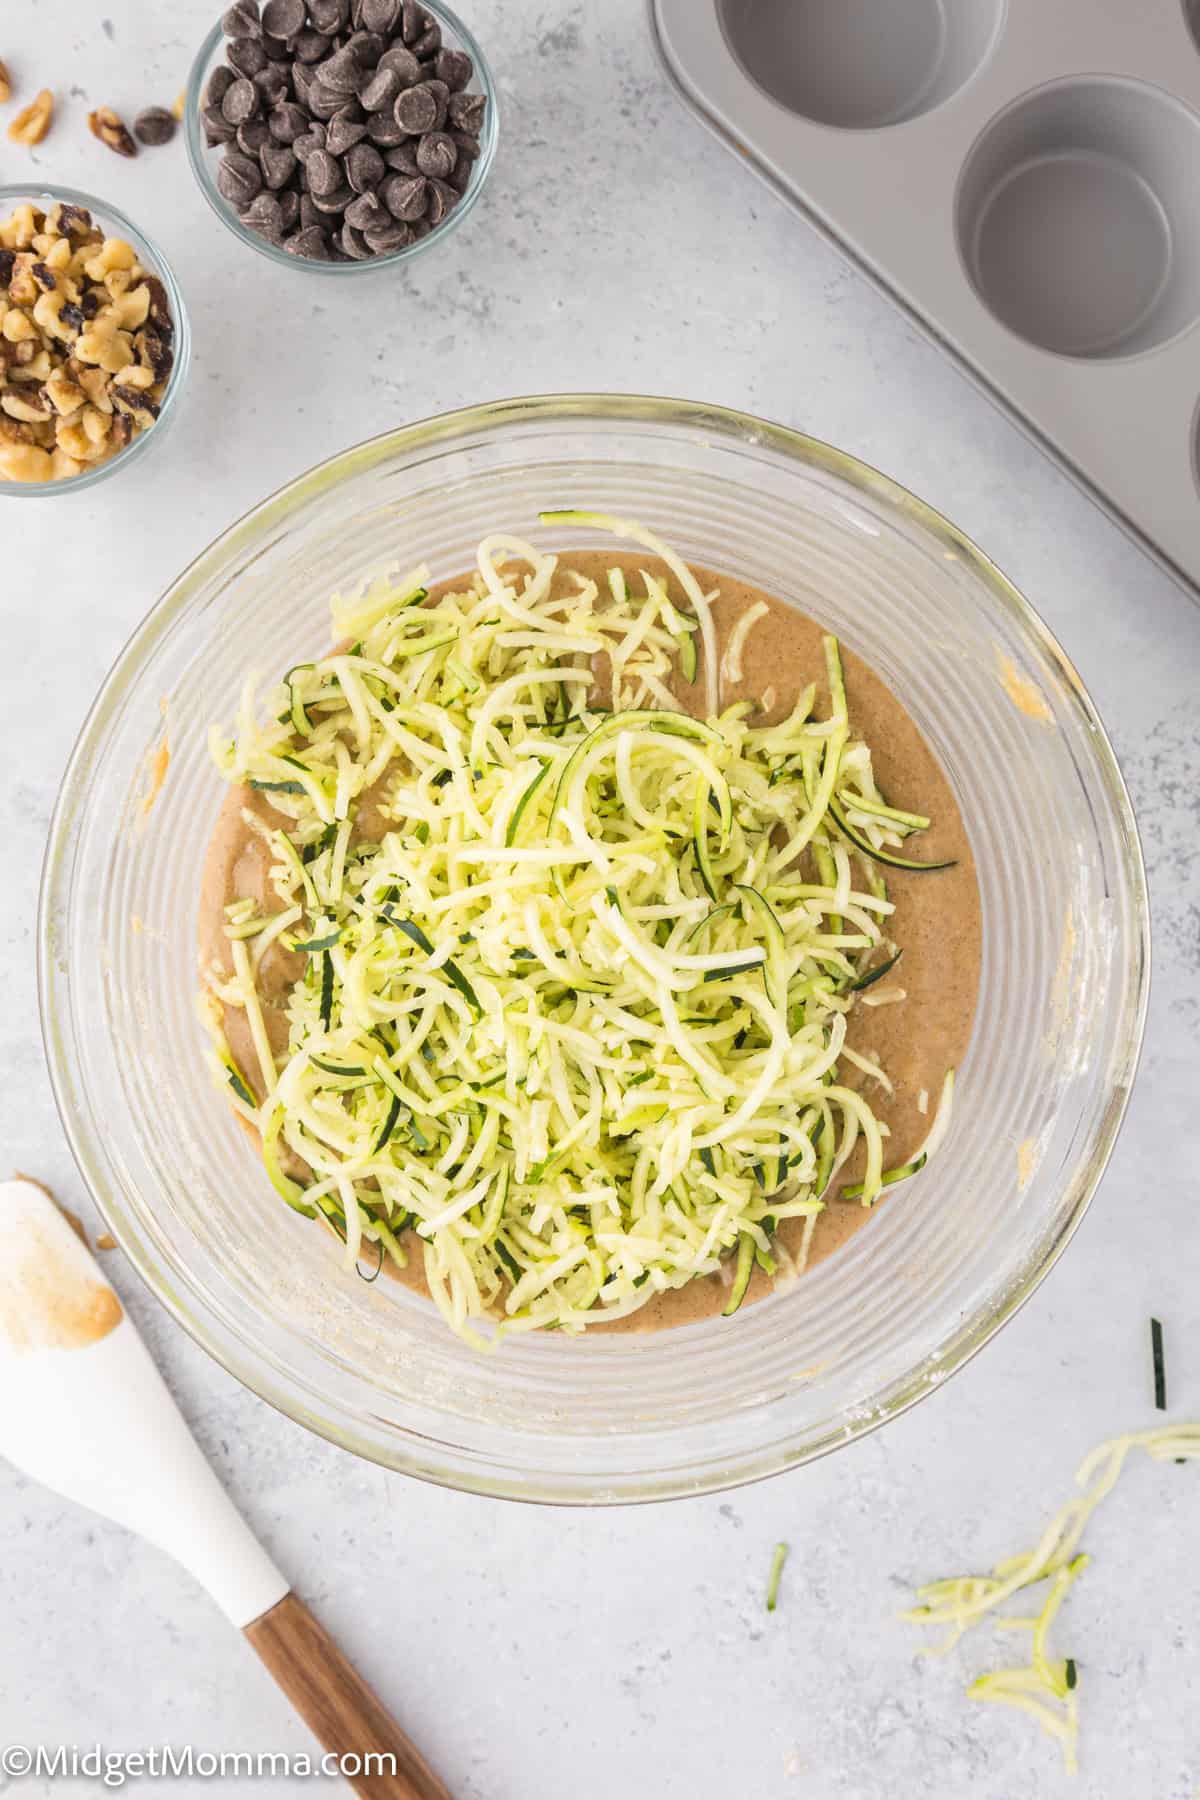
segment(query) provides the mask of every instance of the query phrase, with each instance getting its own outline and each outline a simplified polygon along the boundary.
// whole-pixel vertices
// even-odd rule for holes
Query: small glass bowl
[[[106,233],[130,241],[148,272],[160,277],[166,290],[175,327],[173,346],[175,359],[161,403],[159,417],[152,427],[139,432],[124,449],[91,466],[78,476],[33,483],[0,479],[0,498],[34,498],[80,492],[92,487],[144,455],[149,445],[160,443],[164,428],[175,412],[177,399],[185,384],[190,360],[190,327],[182,292],[167,258],[153,240],[116,207],[88,193],[63,186],[43,186],[32,183],[0,184],[0,217],[7,217],[17,205],[28,201],[44,211],[59,202],[86,208]]]
[[[192,65],[186,91],[184,131],[188,157],[204,198],[223,223],[243,242],[276,264],[322,275],[360,275],[402,263],[443,242],[468,215],[482,193],[495,156],[498,138],[497,94],[490,67],[475,37],[455,14],[439,0],[422,0],[423,7],[441,27],[446,47],[464,50],[472,59],[475,72],[470,88],[485,95],[487,103],[480,138],[480,150],[468,187],[443,222],[423,238],[398,250],[358,261],[331,261],[295,256],[244,224],[215,184],[220,151],[207,146],[200,115],[206,84],[214,67],[224,60],[225,33],[220,22],[208,33]]]

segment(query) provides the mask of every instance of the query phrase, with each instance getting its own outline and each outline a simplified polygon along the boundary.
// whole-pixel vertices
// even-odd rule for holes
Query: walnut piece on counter
[[[88,113],[88,125],[93,135],[115,152],[127,158],[135,157],[138,153],[137,146],[125,123],[113,109],[108,107],[100,107]]]
[[[17,113],[9,125],[7,136],[13,142],[33,147],[45,138],[52,122],[54,106],[53,92],[49,89],[42,89],[27,106]]]
[[[85,208],[62,202],[44,211],[26,202],[0,223],[0,481],[41,482],[71,477],[115,454],[156,421],[174,362],[174,326],[163,281],[142,266],[132,245],[122,239],[104,235]]]

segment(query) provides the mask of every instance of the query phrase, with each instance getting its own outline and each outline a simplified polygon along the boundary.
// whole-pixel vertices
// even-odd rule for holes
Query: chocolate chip
[[[413,223],[409,228],[414,240],[418,240],[430,235],[433,229],[431,222],[426,218]]]
[[[291,144],[308,129],[308,117],[303,107],[296,102],[283,102],[272,111],[268,120],[270,134],[280,143]]]
[[[308,108],[315,118],[327,122],[346,105],[349,95],[342,93],[336,93],[326,89],[323,83],[318,79],[311,85],[307,99]]]
[[[367,143],[358,143],[343,158],[347,180],[356,193],[363,194],[378,187],[384,176],[386,167],[383,157],[375,147]]]
[[[391,216],[378,195],[372,192],[358,195],[345,209],[345,220],[356,229],[364,232],[375,229],[387,222]]]
[[[288,73],[283,65],[276,63],[268,63],[265,68],[253,77],[254,84],[260,95],[263,105],[270,109],[281,102],[287,95],[290,84]]]
[[[308,16],[313,28],[327,35],[331,36],[345,29],[350,20],[350,7],[349,0],[309,0],[308,9]]]
[[[285,234],[292,232],[296,227],[300,219],[301,196],[296,189],[288,189],[274,197],[279,204],[282,229]]]
[[[241,125],[257,111],[260,103],[260,96],[252,81],[243,77],[235,80],[225,94],[221,103],[221,111],[226,121],[235,127]]]
[[[264,31],[262,41],[268,58],[274,62],[287,64],[291,61],[288,40],[268,34]]]
[[[441,223],[445,216],[458,203],[458,192],[442,179],[430,177],[429,182],[429,194],[426,216],[430,224],[435,226]]]
[[[422,216],[426,210],[428,194],[428,184],[424,176],[397,173],[388,177],[380,186],[379,193],[389,212],[398,220],[410,222]]]
[[[327,148],[331,155],[342,156],[366,136],[367,128],[366,120],[362,119],[358,107],[346,107],[338,112],[330,122],[327,133]]]
[[[292,64],[292,82],[296,99],[307,107],[310,103],[312,90],[315,84],[315,79],[312,68],[299,62]]]
[[[313,64],[319,62],[329,55],[334,47],[332,36],[313,29],[306,29],[298,34],[292,46],[294,55],[302,64]]]
[[[239,0],[225,12],[222,18],[222,29],[226,37],[232,39],[241,37],[257,35],[261,28],[258,7],[254,0]]]
[[[361,25],[369,31],[390,36],[395,30],[401,15],[401,0],[363,0],[360,12]]]
[[[393,45],[380,58],[377,66],[379,70],[388,69],[394,71],[399,78],[399,89],[415,86],[422,80],[424,73],[418,60],[413,53],[402,45]]]
[[[453,170],[445,179],[447,184],[459,195],[463,194],[469,185],[474,162],[460,155]]]
[[[263,30],[280,39],[294,39],[305,27],[305,0],[266,0],[262,15]]]
[[[216,66],[210,73],[205,89],[204,104],[209,107],[219,107],[224,96],[236,78],[234,72],[224,64]]]
[[[201,120],[207,145],[211,148],[230,141],[234,138],[236,129],[225,118],[220,106],[208,106],[201,111]]]
[[[403,0],[402,9],[401,34],[403,41],[406,45],[411,45],[419,39],[426,27],[428,16],[416,0]]]
[[[328,214],[340,214],[355,198],[354,190],[346,182],[328,193],[312,193],[311,198],[318,212]]]
[[[450,95],[447,104],[447,119],[451,128],[472,132],[477,135],[482,125],[487,105],[486,97],[480,94],[455,92]]]
[[[387,152],[385,160],[389,168],[413,176],[419,176],[420,170],[416,158],[417,140],[408,139]]]
[[[299,257],[320,260],[329,260],[329,245],[325,229],[321,225],[314,224],[305,227],[284,241],[284,247],[290,253]]]
[[[273,243],[279,243],[284,235],[283,211],[279,200],[273,193],[260,193],[241,214],[243,222]]]
[[[300,228],[304,229],[314,225],[324,228],[325,221],[321,212],[314,204],[310,195],[303,193],[299,197],[299,204],[298,217]]]
[[[435,77],[426,80],[425,84],[434,96],[438,109],[433,130],[442,131],[446,126],[450,91],[446,84]]]
[[[240,210],[245,207],[256,197],[262,186],[262,177],[257,163],[251,158],[234,149],[225,153],[217,173],[217,186],[223,197]]]
[[[444,47],[439,49],[434,59],[434,75],[454,93],[466,88],[473,76],[474,69],[471,57],[463,51]]]
[[[451,174],[457,161],[458,151],[452,139],[445,132],[430,132],[420,139],[416,152],[416,161],[421,172],[427,176],[445,179]]]
[[[385,224],[364,234],[366,243],[373,253],[379,255],[387,255],[404,248],[413,241],[412,228],[397,221],[389,219]]]
[[[316,66],[315,73],[322,90],[347,97],[354,94],[361,78],[362,70],[349,46],[345,46]]]
[[[345,48],[355,57],[361,73],[364,69],[376,67],[380,58],[389,50],[389,40],[386,36],[368,31],[356,31],[346,42]]]
[[[358,96],[361,104],[368,113],[390,108],[401,88],[400,77],[396,70],[379,65],[358,88]]]
[[[430,18],[426,29],[412,46],[414,52],[422,61],[432,58],[442,46],[442,36],[440,26]]]
[[[325,143],[325,131],[323,125],[313,122],[308,129],[293,140],[291,147],[301,163],[306,163],[308,156],[317,150],[323,150]]]
[[[232,39],[227,43],[225,53],[229,64],[240,75],[250,79],[267,66],[268,59],[260,37],[243,36]]]
[[[297,158],[290,147],[275,143],[272,139],[261,151],[259,159],[267,187],[272,190],[282,189],[298,168]]]
[[[366,260],[374,254],[362,234],[344,222],[338,236],[341,247],[352,260]]]
[[[423,82],[404,91],[398,96],[393,109],[396,123],[411,135],[418,135],[436,129],[439,123],[439,98],[429,82]]]
[[[257,156],[265,144],[270,141],[270,133],[266,123],[260,118],[253,118],[238,128],[236,140],[239,148],[247,155]]]
[[[175,116],[166,108],[154,106],[144,109],[135,117],[133,129],[136,136],[144,145],[156,147],[168,142],[173,138],[176,128]]]
[[[311,153],[305,160],[309,189],[315,195],[332,193],[343,183],[343,171],[339,162],[326,148]]]
[[[457,149],[459,162],[473,162],[480,156],[480,145],[478,137],[471,133],[459,130],[451,130],[449,135]]]
[[[393,112],[373,112],[367,122],[367,135],[372,143],[384,149],[389,149],[402,144],[410,134],[396,121]]]

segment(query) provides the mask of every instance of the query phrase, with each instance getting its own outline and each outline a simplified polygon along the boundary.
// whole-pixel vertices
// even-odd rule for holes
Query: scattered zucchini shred
[[[918,1605],[901,1614],[904,1619],[924,1626],[945,1627],[948,1633],[941,1644],[923,1648],[919,1654],[941,1656],[952,1651],[967,1630],[995,1612],[994,1623],[1002,1629],[1030,1633],[1030,1661],[1026,1664],[997,1670],[976,1678],[967,1689],[968,1698],[1022,1709],[1059,1743],[1068,1773],[1078,1772],[1078,1667],[1074,1658],[1056,1659],[1049,1654],[1047,1640],[1050,1627],[1071,1586],[1090,1561],[1078,1548],[1088,1520],[1116,1483],[1132,1450],[1141,1449],[1156,1462],[1200,1460],[1200,1424],[1177,1424],[1113,1438],[1094,1449],[1076,1471],[1076,1485],[1082,1490],[1059,1510],[1032,1551],[1004,1559],[987,1575],[951,1577],[929,1583],[917,1590]],[[1012,1596],[1048,1582],[1039,1611],[1025,1614],[995,1613]]]
[[[777,1606],[782,1574],[790,1549],[788,1543],[780,1541],[775,1546],[770,1567],[765,1603],[767,1612],[774,1612]]]
[[[1166,1371],[1163,1328],[1161,1322],[1156,1317],[1152,1317],[1150,1322],[1151,1328],[1151,1342],[1155,1409],[1161,1411],[1167,1411]]]
[[[611,571],[602,588],[560,558],[503,533],[480,543],[474,576],[429,604],[430,571],[381,578],[333,607],[334,652],[293,668],[260,706],[249,682],[233,732],[212,730],[212,753],[226,780],[262,791],[274,816],[270,881],[281,911],[263,918],[244,900],[227,909],[234,973],[209,982],[216,1001],[244,1010],[260,1068],[252,1072],[267,1174],[287,1205],[320,1218],[343,1242],[347,1267],[419,1247],[430,1292],[452,1329],[480,1346],[504,1332],[584,1328],[633,1313],[663,1292],[725,1268],[734,1312],[755,1268],[793,1267],[775,1236],[782,1220],[814,1221],[848,1156],[861,1152],[863,1205],[916,1166],[884,1172],[885,1130],[861,1093],[838,1076],[848,1019],[859,994],[899,955],[887,932],[894,908],[872,860],[898,854],[930,822],[890,806],[875,784],[869,746],[852,735],[837,639],[824,638],[824,697],[814,681],[780,722],[758,723],[750,701],[723,706],[710,600],[687,565],[643,527],[599,514],[558,511],[545,524],[610,531],[658,556],[667,573]],[[280,936],[305,965],[288,998],[289,1043],[277,1058],[267,1039],[258,973],[264,949]],[[680,711],[670,682],[679,674],[704,692],[703,718]],[[219,1072],[244,1108],[251,1084],[225,1062]],[[358,829],[365,795],[383,828]]]

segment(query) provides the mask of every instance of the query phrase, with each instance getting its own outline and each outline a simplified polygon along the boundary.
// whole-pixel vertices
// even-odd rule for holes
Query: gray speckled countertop
[[[503,90],[503,143],[488,196],[451,244],[393,283],[341,289],[258,261],[216,225],[190,181],[181,143],[121,163],[87,135],[86,105],[171,101],[214,9],[198,0],[101,0],[8,0],[0,47],[23,91],[53,82],[64,114],[36,157],[43,175],[107,192],[169,247],[188,292],[196,339],[190,393],[163,451],[88,497],[5,509],[1,596],[6,656],[0,1056],[4,1156],[91,1216],[59,1129],[42,1063],[35,997],[35,904],[43,839],[61,767],[96,687],[133,624],[186,561],[246,506],[319,457],[393,424],[470,401],[528,391],[595,387],[689,394],[756,410],[844,445],[902,479],[969,531],[1024,589],[1074,657],[1115,737],[1141,818],[1155,907],[1156,977],[1140,1085],[1109,1173],[1070,1254],[1024,1311],[967,1371],[892,1427],[818,1465],[729,1496],[621,1512],[543,1511],[441,1493],[358,1463],[269,1411],[187,1341],[110,1254],[109,1266],[208,1454],[272,1552],[426,1748],[459,1800],[605,1800],[615,1792],[666,1800],[994,1800],[1074,1794],[1081,1800],[1190,1800],[1200,1789],[1200,1470],[1135,1464],[1088,1537],[1095,1564],[1072,1597],[1060,1639],[1080,1660],[1084,1771],[1073,1785],[1028,1720],[965,1704],[962,1685],[1005,1641],[968,1641],[950,1662],[921,1661],[894,1612],[911,1582],[988,1563],[1028,1542],[1094,1441],[1151,1423],[1147,1315],[1165,1319],[1176,1415],[1200,1414],[1200,1122],[1196,1086],[1200,1009],[1200,612],[844,263],[683,112],[656,65],[641,0],[469,0]],[[0,1740],[299,1751],[307,1735],[206,1598],[158,1554],[0,1468]],[[762,1608],[772,1543],[793,1544],[777,1614]],[[3,179],[29,168],[28,152],[2,145]],[[267,1791],[300,1794],[309,1784],[280,1778]],[[62,1780],[55,1796],[95,1790]]]

